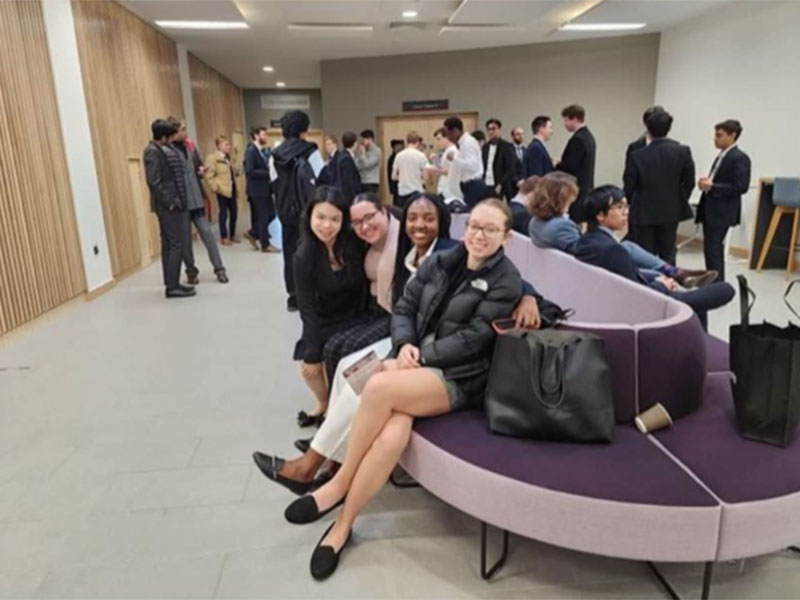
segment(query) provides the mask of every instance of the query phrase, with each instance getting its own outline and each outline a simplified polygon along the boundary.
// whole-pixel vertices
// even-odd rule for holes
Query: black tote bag
[[[485,407],[491,430],[498,434],[542,440],[574,442],[609,442],[613,439],[614,415],[610,369],[605,341],[599,336],[578,332],[549,329],[545,330],[516,330],[505,333],[497,338],[487,389]]]
[[[749,314],[755,300],[755,294],[748,286],[745,276],[739,275],[741,323],[730,327],[730,365],[734,374],[733,393],[736,417],[740,433],[744,438],[785,447],[792,441],[800,416],[800,329],[790,323],[784,328],[765,322],[759,325],[750,325]],[[784,295],[784,301],[794,315],[798,316],[787,300],[792,288],[799,280],[794,280],[788,286]]]

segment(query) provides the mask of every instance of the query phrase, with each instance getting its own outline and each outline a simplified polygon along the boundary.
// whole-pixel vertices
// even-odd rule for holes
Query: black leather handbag
[[[486,395],[485,408],[491,430],[498,434],[542,440],[573,442],[612,442],[615,419],[611,383],[611,374],[605,342],[600,336],[580,332],[549,329],[545,330],[513,330],[497,337]]]
[[[787,446],[792,440],[800,418],[800,328],[790,323],[785,328],[769,323],[749,324],[749,314],[755,299],[755,294],[748,286],[744,276],[739,275],[741,323],[730,327],[730,365],[735,377],[733,395],[738,427],[742,437],[779,446]],[[800,280],[793,280],[784,292],[784,301],[793,315],[798,316],[787,300],[792,287]],[[748,305],[748,296],[753,299]]]

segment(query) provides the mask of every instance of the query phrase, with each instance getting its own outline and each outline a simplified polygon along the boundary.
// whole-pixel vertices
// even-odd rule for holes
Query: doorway
[[[415,131],[422,137],[423,145],[420,149],[427,155],[435,150],[433,133],[442,126],[445,119],[450,116],[456,116],[463,120],[465,131],[472,132],[477,128],[478,120],[478,112],[454,113],[448,112],[446,113],[433,113],[379,117],[377,119],[377,130],[380,141],[382,153],[382,164],[380,176],[380,196],[385,204],[391,204],[392,200],[389,191],[389,175],[387,171],[388,159],[391,154],[391,139],[400,139],[404,141],[408,132]],[[435,179],[428,182],[429,191],[436,190],[437,181]]]

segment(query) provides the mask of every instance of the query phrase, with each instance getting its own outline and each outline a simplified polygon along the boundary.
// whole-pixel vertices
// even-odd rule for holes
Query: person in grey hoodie
[[[355,156],[355,161],[361,180],[361,192],[366,192],[377,193],[380,181],[380,168],[382,156],[381,150],[375,142],[374,137],[374,132],[369,129],[365,129],[360,133],[361,140]]]

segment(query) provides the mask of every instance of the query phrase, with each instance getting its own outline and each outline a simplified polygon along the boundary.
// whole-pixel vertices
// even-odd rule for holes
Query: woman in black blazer
[[[355,517],[385,482],[409,439],[413,418],[440,415],[478,403],[484,394],[496,335],[491,324],[493,320],[510,315],[522,295],[522,282],[519,272],[503,253],[502,246],[510,238],[512,215],[506,203],[495,198],[478,203],[471,212],[463,244],[428,258],[407,286],[404,294],[394,307],[392,323],[392,342],[397,359],[384,362],[382,371],[372,376],[364,390],[351,432],[345,461],[334,478],[311,495],[304,496],[287,507],[286,518],[295,523],[311,523],[344,502],[343,510],[315,548],[310,566],[313,578],[323,579],[331,575],[337,567],[340,552],[348,542]]]
[[[298,306],[303,325],[302,336],[295,346],[294,360],[301,361],[301,374],[316,398],[318,405],[309,413],[300,410],[298,421],[323,415],[327,407],[328,397],[328,384],[323,361],[323,348],[327,340],[336,333],[348,329],[364,320],[368,291],[368,285],[363,268],[363,249],[351,230],[349,222],[349,206],[341,191],[334,187],[324,186],[318,189],[314,198],[304,209],[301,231],[301,243],[293,258],[293,267]]]

